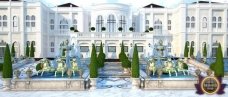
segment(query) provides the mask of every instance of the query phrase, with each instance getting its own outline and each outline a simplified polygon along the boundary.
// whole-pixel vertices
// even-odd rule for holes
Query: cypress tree
[[[207,55],[207,50],[206,43],[204,44],[203,53],[203,57],[205,57],[206,59]]]
[[[31,42],[30,53],[30,57],[34,57],[34,42]]]
[[[189,48],[188,50],[189,43],[190,42],[186,41],[184,51],[184,57],[188,58],[186,57],[188,57]]]
[[[26,57],[29,57],[29,44],[27,42],[26,47]]]
[[[90,63],[90,69],[89,67],[90,71],[90,78],[97,78],[98,74],[97,65],[98,61],[97,63],[97,56],[95,46],[93,43],[92,48],[91,56]]]
[[[6,44],[6,48],[4,53],[4,57],[3,70],[3,78],[12,78],[13,74],[12,65],[10,51],[9,46],[10,45]]]
[[[133,74],[131,76],[134,78],[138,78],[139,76],[139,59],[138,54],[137,45],[135,44],[133,55],[132,66],[131,65],[132,71],[131,73]]]
[[[190,48],[190,57],[192,57],[194,53],[194,47],[193,49],[194,42],[192,40]]]
[[[215,63],[212,63],[210,67],[210,70],[211,68],[214,72],[215,76],[220,77],[224,77],[224,66],[223,55],[221,47],[221,46],[220,42],[216,53],[216,59]]]
[[[99,61],[98,67],[101,68],[99,67],[104,67],[105,55],[103,52],[103,45],[101,41],[100,47],[100,51],[98,57],[98,63]]]
[[[15,46],[14,48],[15,41],[12,45],[11,52],[12,57],[15,57]]]

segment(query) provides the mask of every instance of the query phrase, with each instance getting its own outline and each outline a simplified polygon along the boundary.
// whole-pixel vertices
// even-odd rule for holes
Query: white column
[[[196,8],[196,12],[195,15],[196,13],[196,18],[194,19],[196,19],[195,23],[196,31],[196,36],[194,42],[195,40],[194,44],[195,42],[195,46],[194,50],[195,48],[194,55],[195,56],[197,56],[198,50],[200,53],[200,48],[199,47],[200,43],[199,39],[200,25],[200,19],[201,21],[199,14],[200,16],[199,11],[200,10],[199,7]]]
[[[162,22],[165,22],[161,24],[164,24],[162,28],[162,30],[166,30],[164,31],[168,30],[167,27],[168,23],[167,25],[168,21],[168,17],[167,10],[166,11],[164,14],[164,21]],[[165,32],[161,31],[163,32],[161,33],[167,33]]]
[[[7,21],[9,25],[7,25],[8,27],[7,28],[9,29],[8,38],[9,39],[8,43],[11,45],[12,43],[12,33],[11,28],[12,30],[11,23],[11,16],[12,18],[11,14],[12,16],[11,9],[11,0],[9,0],[8,14],[7,17],[8,17],[8,21]],[[10,46],[10,47],[11,47],[11,46]]]
[[[212,8],[209,9],[208,19],[209,23],[208,21],[208,32],[210,32],[211,34],[212,30]]]
[[[183,24],[180,26],[181,28],[180,27],[181,31],[179,38],[179,39],[183,41],[178,42],[181,43],[179,45],[181,46],[178,46],[182,49],[179,50],[179,56],[182,57],[183,57],[184,53],[183,55],[185,43],[187,39],[186,24],[186,18],[187,14],[186,10],[187,6],[186,4],[181,4],[181,17],[180,18],[182,19],[179,20],[180,24]]]
[[[20,43],[20,55],[18,56],[26,54],[25,53],[25,18],[26,14],[25,16],[26,11],[25,6],[26,6],[25,2],[20,3],[22,4],[22,6],[20,10],[20,14],[21,12],[20,17],[22,17],[18,19],[21,19],[17,22],[19,22],[20,32],[21,32],[20,35],[21,39],[19,43]]]

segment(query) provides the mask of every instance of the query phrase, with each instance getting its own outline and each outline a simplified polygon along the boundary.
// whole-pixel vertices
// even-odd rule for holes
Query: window
[[[51,48],[51,52],[54,52],[54,48]]]
[[[171,43],[169,42],[167,46],[168,53],[171,53]]]
[[[101,29],[104,23],[103,17],[100,15],[97,17],[96,26],[96,28],[97,32],[101,32]]]
[[[108,46],[108,52],[116,52],[116,47],[114,46]]]
[[[68,21],[66,19],[62,19],[60,22],[60,30],[63,29],[65,30],[68,29]]]
[[[187,15],[186,20],[186,28],[190,28],[190,19]]]
[[[3,27],[7,27],[7,16],[5,14],[3,17]]]
[[[149,20],[147,20],[145,21],[146,25],[145,26],[145,30],[149,30]]]
[[[13,16],[13,27],[17,27],[18,26],[18,22],[17,22],[18,20],[17,16]]]
[[[33,14],[31,17],[31,27],[35,27],[35,16]]]
[[[154,30],[160,32],[162,31],[162,23],[159,19],[155,21],[154,24]]]
[[[109,15],[107,20],[108,32],[114,32],[115,30],[116,21],[114,15]]]
[[[50,46],[53,47],[54,47],[54,42],[51,42]]]
[[[124,52],[128,52],[128,46],[124,46]]]
[[[143,46],[137,46],[138,53],[139,52],[143,52]]]
[[[195,28],[195,17],[193,15],[191,18],[191,28]]]
[[[171,20],[168,20],[168,30],[171,30]]]
[[[83,52],[89,52],[89,46],[80,46],[80,51]]]
[[[202,22],[202,26],[203,28],[207,28],[207,19],[208,18],[204,17]]]
[[[134,33],[135,31],[135,27],[136,29],[134,21],[132,24],[133,30]]]
[[[216,57],[216,55],[217,49],[219,45],[217,41],[216,42],[212,44],[212,57]]]
[[[222,26],[222,18],[220,17],[218,17],[218,28],[221,28]]]
[[[27,15],[26,18],[26,27],[30,27],[30,16]]]
[[[4,55],[5,48],[6,44],[6,41],[5,43],[2,39],[0,42],[0,59],[3,59]]]
[[[54,19],[51,19],[50,22],[50,29],[53,30],[54,30]]]
[[[126,27],[126,23],[125,16],[121,15],[123,16],[120,16],[119,24],[121,28],[122,26],[123,30],[122,31],[124,32]]]
[[[73,21],[73,26],[76,30],[77,28],[77,20],[75,18]]]
[[[149,20],[146,20],[146,24],[149,24]]]
[[[96,46],[96,52],[100,52],[100,46]]]
[[[0,28],[2,25],[2,17],[0,15]]]
[[[212,28],[216,28],[216,17],[212,17]]]

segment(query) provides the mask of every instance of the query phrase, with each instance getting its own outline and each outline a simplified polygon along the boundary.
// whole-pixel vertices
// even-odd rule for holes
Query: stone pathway
[[[114,88],[125,88],[123,89],[129,88],[127,89],[131,88],[130,74],[129,73],[125,74],[123,73],[123,69],[120,62],[106,62],[104,68],[100,69],[99,72],[99,77],[97,81],[97,89]]]

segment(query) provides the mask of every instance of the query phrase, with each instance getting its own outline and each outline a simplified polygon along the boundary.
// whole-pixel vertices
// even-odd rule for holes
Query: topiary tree
[[[32,41],[30,49],[30,57],[34,57],[34,53],[35,51],[34,48],[35,50],[34,46],[34,42]]]
[[[27,42],[26,45],[26,57],[29,57],[29,42]]]
[[[75,32],[79,32],[76,28],[74,31]]]
[[[131,71],[132,75],[130,75],[134,78],[138,78],[139,76],[139,59],[138,54],[137,45],[135,44],[133,55],[132,64],[131,69],[132,67],[132,73]]]
[[[100,51],[98,57],[98,64],[99,62],[98,66],[99,68],[104,67],[105,55],[103,52],[103,45],[101,41],[100,47]]]
[[[207,56],[207,46],[205,45],[207,45],[205,41],[203,49],[203,57],[206,58]]]
[[[150,26],[149,31],[153,31],[153,27],[151,27]]]
[[[92,44],[92,49],[90,63],[89,67],[90,71],[90,78],[97,78],[98,74],[97,66],[98,66],[97,58],[96,49],[94,44]]]
[[[95,31],[95,27],[91,27],[91,31]]]
[[[210,69],[214,71],[214,75],[217,77],[224,77],[224,66],[223,55],[221,47],[221,46],[220,42],[216,53],[216,60],[214,64],[213,62],[210,66]]]
[[[120,27],[118,29],[121,33],[123,29],[124,28]]]
[[[11,56],[14,57],[15,57],[15,53],[16,55],[14,44],[15,46],[15,41],[12,45],[11,52]]]
[[[189,43],[190,42],[186,41],[184,51],[184,57],[187,58],[188,58],[188,54],[189,50],[188,45],[189,47]]]
[[[150,32],[148,31],[150,30],[145,30],[146,33]]]
[[[12,78],[13,74],[12,64],[10,52],[9,46],[10,45],[6,44],[6,48],[4,53],[4,57],[3,70],[3,78]]]
[[[134,29],[135,28],[131,27],[130,26],[129,31],[132,31],[132,33]]]
[[[192,40],[190,48],[190,57],[194,57],[194,50],[193,45],[194,47],[194,42]]]
[[[102,27],[101,30],[104,31],[107,29],[104,27]]]
[[[74,27],[70,27],[70,30],[73,31],[76,29]]]

